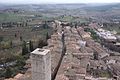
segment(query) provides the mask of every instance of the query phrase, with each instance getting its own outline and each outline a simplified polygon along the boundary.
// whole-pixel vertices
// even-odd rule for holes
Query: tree
[[[34,50],[33,47],[33,41],[30,40],[29,43],[29,48],[31,52]]]
[[[28,25],[26,21],[25,26],[27,26]]]
[[[9,43],[10,48],[12,48],[13,44],[13,42],[11,40]]]
[[[77,28],[77,21],[75,24],[75,28]]]
[[[25,64],[25,58],[21,56],[18,56],[17,61],[16,67],[17,66],[19,68],[23,67]]]
[[[28,53],[28,49],[26,45],[26,43],[27,42],[23,41],[22,48],[22,55],[26,55]]]
[[[73,23],[71,21],[70,25],[71,29],[73,27]]]
[[[10,67],[8,67],[7,69],[6,67],[5,76],[7,78],[8,78],[12,76],[12,71]]]
[[[38,46],[40,48],[44,47],[42,46],[47,46],[48,45],[46,40],[39,39]]]
[[[43,28],[46,29],[50,28],[49,27],[46,21],[45,22],[43,25]]]
[[[21,35],[20,37],[20,41],[24,40],[23,39]]]
[[[48,31],[46,35],[46,39],[47,41],[50,37],[48,33]]]
[[[16,39],[17,36],[16,32],[14,36],[15,36]]]
[[[0,37],[0,42],[3,41],[3,37]]]

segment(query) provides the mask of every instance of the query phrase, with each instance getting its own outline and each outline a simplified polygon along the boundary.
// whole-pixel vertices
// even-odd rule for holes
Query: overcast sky
[[[22,3],[26,4],[31,3],[41,4],[44,3],[115,3],[119,2],[120,4],[120,0],[0,0],[0,3],[18,3],[16,4]]]

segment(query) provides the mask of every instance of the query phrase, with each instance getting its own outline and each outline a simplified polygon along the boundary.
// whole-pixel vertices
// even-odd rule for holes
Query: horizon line
[[[25,5],[30,4],[115,4],[120,3],[120,2],[113,2],[115,3],[111,2],[107,2],[101,3],[97,2],[93,3],[95,2],[82,3],[83,2],[79,3],[81,2],[77,3],[72,2],[74,3],[69,3],[65,2],[67,3],[63,3],[51,2],[45,2],[47,3],[0,3],[0,4],[4,4],[9,5],[9,4],[14,5],[22,5],[23,4],[23,5],[27,4]]]

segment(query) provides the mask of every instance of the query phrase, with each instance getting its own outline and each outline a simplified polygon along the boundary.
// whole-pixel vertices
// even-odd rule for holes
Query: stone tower
[[[32,73],[32,80],[51,80],[51,57],[50,50],[37,48],[38,49],[36,49],[32,52],[31,53],[31,59]]]

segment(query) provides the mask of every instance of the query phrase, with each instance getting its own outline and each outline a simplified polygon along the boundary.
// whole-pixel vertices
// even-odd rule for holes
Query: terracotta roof
[[[59,75],[57,75],[55,80],[69,80],[68,77],[67,77],[63,74]]]

